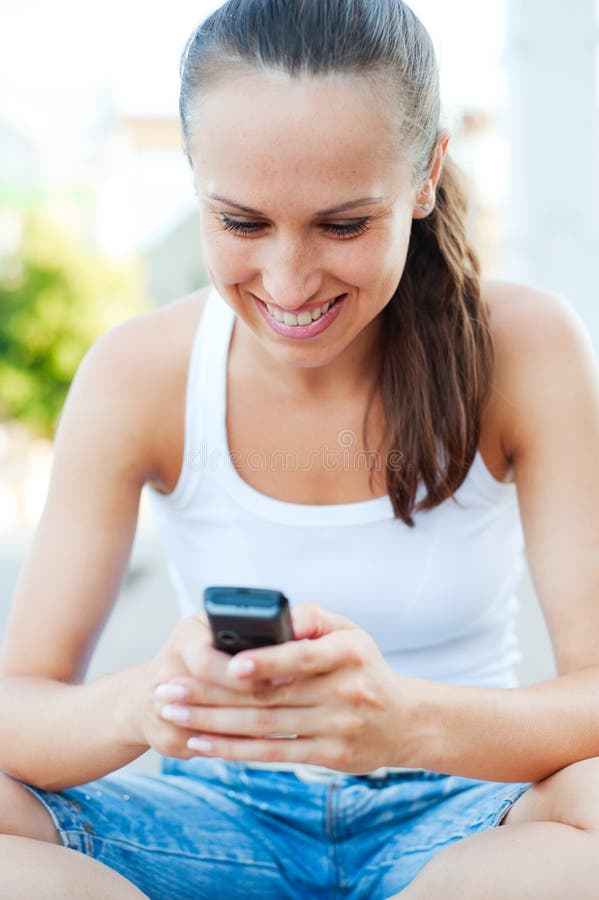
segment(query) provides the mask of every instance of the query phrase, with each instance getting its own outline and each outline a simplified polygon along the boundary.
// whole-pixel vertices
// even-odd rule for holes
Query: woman
[[[429,36],[402,0],[229,0],[191,35],[182,60],[181,116],[200,207],[210,288],[117,327],[96,342],[78,371],[62,416],[47,504],[17,586],[3,653],[1,767],[2,872],[7,896],[134,898],[258,897],[443,898],[595,897],[599,863],[599,744],[597,724],[597,542],[599,415],[597,370],[587,335],[565,302],[539,291],[482,279],[463,230],[464,204],[439,123],[437,69]],[[83,685],[86,664],[126,569],[142,486],[147,485],[185,615],[154,659]],[[208,583],[281,588],[292,600],[296,641],[229,656],[213,649],[200,598]],[[521,689],[515,679],[514,602],[523,539],[555,649],[559,677]],[[150,747],[164,756],[161,775],[111,774]]]

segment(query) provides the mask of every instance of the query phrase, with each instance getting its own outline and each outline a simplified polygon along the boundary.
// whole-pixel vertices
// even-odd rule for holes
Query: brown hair
[[[379,375],[371,390],[363,431],[366,447],[368,416],[375,395],[380,389],[386,424],[383,445],[388,448],[385,464],[386,485],[396,517],[413,527],[412,513],[433,508],[455,493],[467,475],[479,443],[482,413],[490,394],[493,364],[493,349],[487,311],[480,297],[479,263],[465,233],[466,199],[456,166],[447,157],[437,188],[437,202],[431,215],[413,221],[408,255],[402,277],[384,311]],[[393,88],[389,101],[396,105],[398,152],[412,164],[414,184],[422,185],[430,174],[440,134],[440,110],[437,63],[429,33],[403,0],[229,0],[198,26],[187,42],[181,61],[180,113],[188,162],[194,126],[191,104],[217,80],[229,77],[236,68],[275,69],[294,77],[338,73],[365,75]],[[416,491],[421,480],[427,490],[416,504]]]

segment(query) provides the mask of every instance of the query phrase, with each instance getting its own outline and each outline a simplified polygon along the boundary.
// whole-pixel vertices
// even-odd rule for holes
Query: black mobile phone
[[[204,591],[204,605],[212,631],[213,643],[216,648],[232,655],[242,650],[280,643],[295,639],[291,620],[288,600],[282,592],[276,590],[242,587],[219,587],[207,587]]]

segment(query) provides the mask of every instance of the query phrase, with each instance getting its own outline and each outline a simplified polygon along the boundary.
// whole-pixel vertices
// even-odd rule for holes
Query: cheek
[[[403,273],[407,257],[410,239],[412,220],[410,215],[402,218],[396,225],[392,233],[391,239],[385,247],[379,262],[381,270],[381,275],[387,285],[392,283],[394,291]]]
[[[409,242],[409,229],[407,233],[401,230],[396,232],[388,232],[384,234],[372,234],[368,240],[357,241],[351,251],[346,254],[345,278],[364,289],[383,287],[387,290],[391,284],[394,291],[401,277],[405,264]]]
[[[242,282],[251,277],[252,254],[251,241],[245,241],[237,240],[218,226],[202,223],[201,231],[203,258],[207,269],[215,275],[223,283],[233,283]]]

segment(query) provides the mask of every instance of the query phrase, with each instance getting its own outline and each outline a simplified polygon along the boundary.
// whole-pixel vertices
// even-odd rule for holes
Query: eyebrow
[[[385,198],[381,196],[375,197],[367,197],[347,202],[341,205],[318,211],[315,216],[325,216],[338,213],[369,204],[383,202]],[[208,193],[206,197],[224,203],[251,215],[261,216],[266,218],[265,214],[257,210],[240,204],[229,199],[216,194]]]

